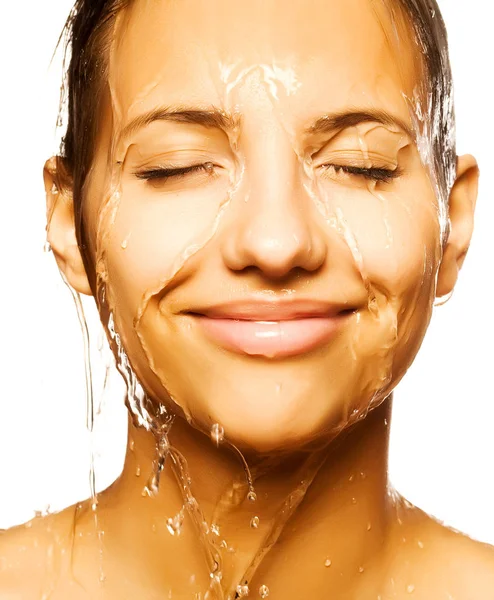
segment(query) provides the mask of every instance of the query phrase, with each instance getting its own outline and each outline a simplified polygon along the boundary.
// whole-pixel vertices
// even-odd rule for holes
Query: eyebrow
[[[386,126],[397,127],[400,129],[413,140],[414,136],[410,126],[402,119],[385,111],[371,109],[373,110],[355,110],[348,112],[344,112],[329,114],[323,116],[319,118],[305,130],[305,134],[314,134],[331,133],[335,131],[342,130],[367,122],[375,122]]]
[[[215,107],[208,109],[200,109],[193,107],[159,107],[136,117],[128,124],[124,128],[122,132],[122,138],[129,137],[140,129],[156,121],[168,121],[177,123],[199,125],[209,128],[221,129],[227,131],[232,130],[241,123],[241,117]],[[360,110],[355,110],[326,114],[318,118],[309,126],[303,132],[310,135],[330,133],[352,127],[365,122],[375,122],[387,126],[398,127],[412,139],[415,137],[409,125],[402,119],[383,110]]]
[[[138,116],[125,126],[122,132],[122,137],[125,138],[130,136],[140,129],[156,121],[169,121],[177,123],[201,125],[208,128],[222,129],[226,131],[230,130],[236,127],[240,121],[239,117],[217,108],[205,109],[174,107],[160,107]]]

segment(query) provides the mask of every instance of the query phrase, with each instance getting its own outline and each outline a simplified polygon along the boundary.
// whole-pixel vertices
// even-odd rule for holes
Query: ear
[[[449,222],[450,228],[449,235],[445,244],[442,261],[438,272],[436,294],[438,298],[446,296],[452,292],[457,280],[459,271],[463,263],[467,253],[473,232],[474,214],[478,190],[479,171],[476,159],[468,154],[457,158],[457,176],[449,197]]]
[[[56,259],[59,269],[69,283],[77,292],[85,294],[92,295],[81,254],[77,243],[75,227],[73,201],[71,180],[65,172],[61,172],[61,159],[52,156],[45,164],[43,175],[46,195],[47,225],[47,240],[50,245]]]

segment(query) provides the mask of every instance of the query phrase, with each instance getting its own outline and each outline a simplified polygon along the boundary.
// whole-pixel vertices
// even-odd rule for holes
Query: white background
[[[45,215],[42,175],[43,160],[56,151],[55,130],[61,69],[59,60],[47,67],[72,0],[30,1],[6,3],[0,23],[1,89],[0,97],[1,133],[1,275],[0,314],[2,318],[0,421],[0,527],[7,527],[31,518],[34,510],[59,509],[88,495],[89,437],[85,428],[84,362],[82,340],[73,301],[57,272],[52,255],[43,253]],[[453,298],[437,310],[419,356],[395,395],[390,464],[391,478],[396,487],[418,506],[472,536],[494,544],[494,394],[491,381],[494,372],[493,273],[494,205],[491,180],[494,146],[492,68],[494,54],[492,46],[494,7],[486,0],[443,0],[441,6],[449,31],[456,90],[459,152],[475,153],[482,170],[480,195],[473,242]],[[99,488],[109,484],[122,466],[127,422],[118,379],[105,396],[94,442],[98,456],[97,471]]]

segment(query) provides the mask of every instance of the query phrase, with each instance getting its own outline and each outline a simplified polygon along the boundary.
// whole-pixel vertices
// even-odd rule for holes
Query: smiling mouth
[[[344,323],[355,310],[344,310],[330,316],[307,316],[284,319],[270,319],[214,317],[196,313],[189,313],[206,337],[218,345],[230,351],[240,354],[273,358],[285,358],[304,354],[332,341],[339,333]]]

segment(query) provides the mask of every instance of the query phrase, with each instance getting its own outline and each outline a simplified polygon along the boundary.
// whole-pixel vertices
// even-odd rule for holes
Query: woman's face
[[[417,70],[411,62],[412,50],[403,37],[399,43],[385,8],[367,0],[290,0],[148,2],[143,0],[118,16],[109,68],[110,91],[85,200],[85,217],[100,279],[118,331],[135,372],[152,400],[184,415],[206,433],[217,422],[234,444],[259,451],[289,450],[312,441],[328,439],[387,396],[413,360],[429,321],[441,251],[441,236],[436,195],[415,143],[409,99],[413,97]]]

